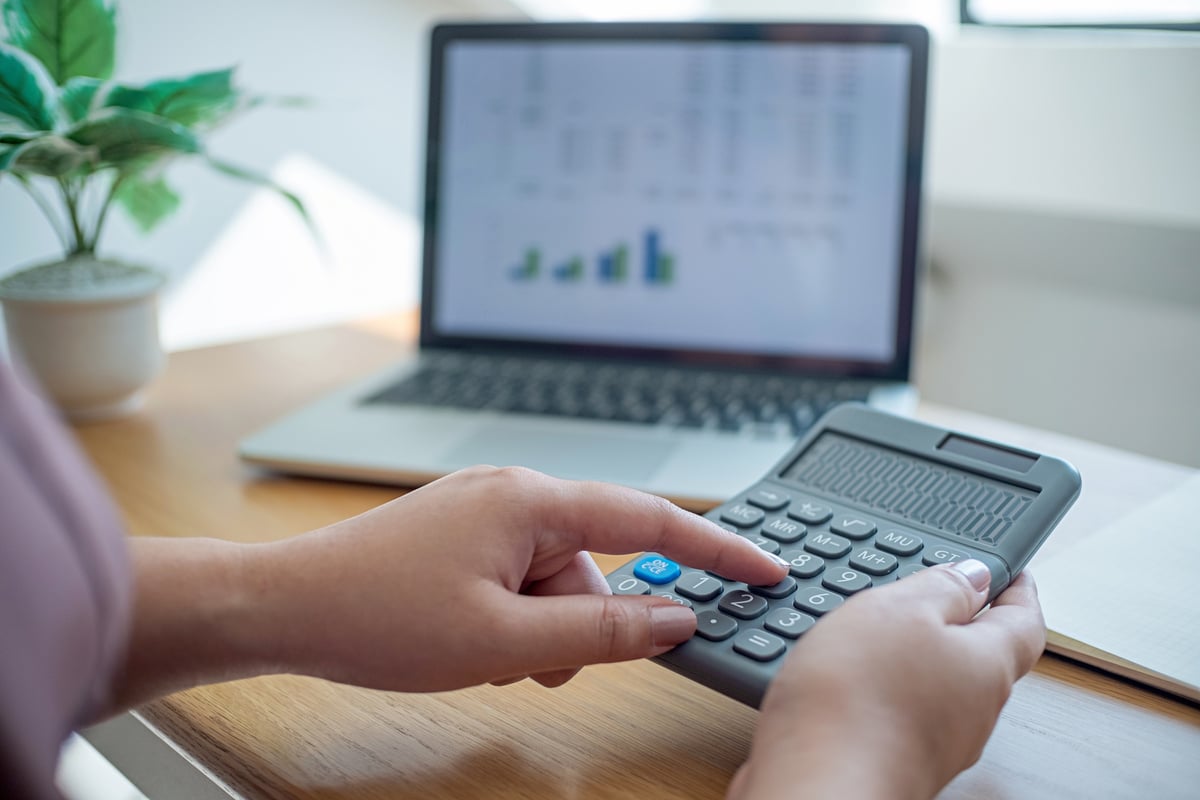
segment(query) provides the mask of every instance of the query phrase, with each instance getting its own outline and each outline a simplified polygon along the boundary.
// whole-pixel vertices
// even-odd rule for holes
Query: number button
[[[762,596],[773,599],[778,599],[786,597],[796,591],[797,585],[796,579],[789,575],[776,584],[765,586],[749,586],[749,591]]]
[[[633,570],[635,576],[649,583],[659,585],[670,583],[678,578],[681,572],[679,565],[660,556],[651,554],[646,556],[637,563]]]
[[[894,555],[884,553],[868,548],[863,548],[854,554],[849,560],[851,566],[877,576],[886,575],[897,567],[898,561]]]
[[[696,633],[703,638],[713,641],[722,641],[734,635],[738,628],[737,622],[729,617],[711,610],[698,612],[697,617],[697,626]]]
[[[807,551],[828,559],[836,559],[846,554],[851,548],[851,543],[846,539],[837,535],[822,533],[814,533],[808,540],[804,546]]]
[[[875,546],[881,550],[901,556],[913,555],[921,550],[924,545],[923,541],[916,535],[899,529],[890,529],[882,532],[876,537]]]
[[[865,573],[840,567],[830,569],[825,574],[821,584],[827,588],[832,589],[844,595],[851,595],[872,586],[871,578]]]
[[[951,563],[961,561],[970,558],[970,554],[960,551],[955,551],[948,548],[939,546],[931,549],[926,552],[922,559],[923,563],[928,566],[946,563]]]
[[[783,654],[786,649],[786,644],[783,640],[764,631],[752,629],[741,633],[734,640],[733,647],[735,651],[752,659],[763,662],[771,661]]]
[[[783,543],[793,543],[799,541],[805,534],[807,530],[805,526],[798,522],[781,518],[777,518],[772,520],[763,527],[761,533],[765,536]]]
[[[724,582],[703,572],[694,571],[684,574],[676,584],[675,589],[679,594],[690,599],[702,602],[711,600],[721,593],[724,587]]]
[[[768,607],[767,600],[745,590],[734,590],[725,594],[718,603],[718,609],[726,614],[745,620],[751,620],[765,613]]]
[[[608,578],[609,585],[615,595],[643,595],[650,594],[651,590],[649,584],[643,581],[629,575],[615,575]]]
[[[805,502],[798,505],[792,506],[787,513],[791,517],[809,525],[819,525],[830,519],[833,513],[831,508],[827,506],[810,502]]]
[[[800,591],[794,601],[794,606],[800,610],[816,616],[820,616],[829,612],[841,605],[844,601],[842,596],[834,592],[818,587],[809,587]]]
[[[777,511],[786,507],[790,501],[790,497],[783,493],[772,489],[761,488],[751,491],[747,497],[747,503],[769,511]]]
[[[744,528],[759,524],[765,517],[765,513],[762,509],[739,503],[722,510],[720,514],[720,520]]]
[[[683,597],[667,592],[659,592],[654,594],[654,596],[666,599],[681,606],[691,609],[693,605],[691,601]]]
[[[818,575],[825,567],[824,560],[812,554],[799,549],[784,552],[781,557],[788,562],[790,574],[798,578],[809,578]]]
[[[798,638],[815,624],[815,618],[809,615],[786,607],[781,607],[773,610],[764,621],[764,627],[768,630],[779,635],[792,639]]]
[[[761,536],[750,536],[749,539],[759,548],[772,554],[777,555],[781,552],[781,548],[778,542]]]
[[[873,522],[855,517],[838,517],[831,525],[832,531],[852,539],[859,540],[865,539],[876,533],[877,527]]]

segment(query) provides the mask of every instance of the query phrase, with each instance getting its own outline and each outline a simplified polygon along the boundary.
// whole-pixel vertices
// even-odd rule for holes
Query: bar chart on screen
[[[627,285],[630,281],[630,269],[631,247],[625,242],[599,252],[588,262],[583,255],[568,255],[553,268],[549,275],[544,275],[541,267],[543,249],[538,246],[529,246],[520,261],[508,267],[507,274],[516,283],[528,284],[542,277],[558,284],[577,284],[587,281],[609,286]],[[636,279],[647,286],[665,287],[674,284],[676,264],[674,255],[662,247],[659,230],[648,229],[641,238]]]
[[[642,342],[794,352],[812,348],[881,355],[892,345],[892,288],[875,288],[893,281],[899,242],[907,55],[902,48],[851,49],[833,44],[751,47],[729,42],[672,44],[613,41],[533,44],[476,42],[457,46],[447,56],[450,87],[443,112],[443,174],[439,180],[439,320],[450,330],[605,341],[635,329]],[[857,297],[855,330],[848,332],[838,309],[846,297]],[[743,324],[717,332],[711,318],[740,311]]]

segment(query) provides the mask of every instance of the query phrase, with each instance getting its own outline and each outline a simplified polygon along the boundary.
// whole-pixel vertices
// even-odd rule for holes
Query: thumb
[[[512,597],[519,606],[505,617],[513,622],[507,632],[508,650],[514,660],[508,671],[528,674],[592,664],[629,660],[657,655],[690,638],[696,629],[696,618],[693,610],[660,598],[584,594],[539,597],[523,596]]]
[[[949,624],[964,624],[972,620],[986,602],[991,579],[991,574],[986,564],[978,560],[969,559],[952,564],[939,565],[922,571],[876,593],[865,593],[882,595],[888,593],[888,603],[911,607],[925,607]]]

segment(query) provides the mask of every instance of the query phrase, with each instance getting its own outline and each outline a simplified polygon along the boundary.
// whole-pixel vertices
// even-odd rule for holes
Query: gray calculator
[[[790,575],[773,586],[750,586],[646,552],[607,576],[614,594],[658,595],[693,609],[697,616],[696,636],[657,658],[664,666],[756,708],[790,647],[824,616],[856,593],[906,577],[929,566],[975,558],[987,564],[992,574],[990,601],[1011,583],[1077,498],[1082,484],[1075,468],[1063,460],[964,435],[848,402],[829,411],[764,478],[704,516],[788,561]]]

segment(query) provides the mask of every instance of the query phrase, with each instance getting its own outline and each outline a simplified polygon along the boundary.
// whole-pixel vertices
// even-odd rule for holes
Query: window
[[[1185,30],[1200,30],[1200,0],[960,0],[961,18],[964,23],[1017,26],[1151,28]]]

